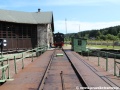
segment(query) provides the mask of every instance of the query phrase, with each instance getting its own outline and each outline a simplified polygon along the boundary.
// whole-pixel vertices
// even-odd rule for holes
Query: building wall
[[[5,22],[0,22],[0,38],[2,39],[6,39],[7,41],[7,46],[3,48],[8,50],[19,49],[24,49],[33,48],[37,46],[37,25],[31,24],[21,24],[17,23]]]
[[[47,42],[49,48],[51,42],[52,45],[53,43],[53,32],[51,24],[48,24],[47,27],[47,36],[48,44]]]
[[[47,45],[49,47],[51,42],[52,44],[53,42],[53,34],[51,26],[51,24],[46,24],[44,25],[38,25],[37,28],[37,37],[38,41],[37,39],[38,43],[38,46],[45,45]]]
[[[47,25],[45,24],[40,24],[42,25],[37,25],[37,44],[38,46],[47,45]]]
[[[37,25],[33,24],[23,24],[17,23],[5,22],[1,22],[0,20],[0,38],[8,40],[7,41],[7,46],[3,48],[9,50],[18,49],[22,49],[35,48],[36,46],[47,45],[48,45],[49,48],[51,42],[52,44],[53,42],[53,32],[51,24],[41,24]]]

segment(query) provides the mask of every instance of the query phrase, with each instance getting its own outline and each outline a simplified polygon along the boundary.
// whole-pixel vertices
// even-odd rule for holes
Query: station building
[[[38,46],[44,45],[48,45],[48,47],[50,43],[53,43],[53,38],[54,26],[53,13],[51,12],[41,12],[39,8],[37,12],[24,12],[20,11],[4,10],[0,9],[0,39],[5,39],[7,42],[7,46],[3,48],[8,50],[21,49],[25,49],[34,48]]]

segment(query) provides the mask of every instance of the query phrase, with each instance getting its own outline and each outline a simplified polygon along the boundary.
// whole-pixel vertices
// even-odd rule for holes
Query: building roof
[[[53,13],[51,12],[25,12],[19,11],[5,10],[0,9],[0,21],[13,22],[17,23],[21,23],[36,24],[42,24],[53,23]]]

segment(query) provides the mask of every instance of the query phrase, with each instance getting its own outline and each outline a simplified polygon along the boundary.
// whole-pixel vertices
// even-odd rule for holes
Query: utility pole
[[[67,33],[67,19],[65,19],[65,25],[66,35]]]
[[[81,34],[80,31],[80,23],[79,26],[79,33]],[[80,35],[80,36],[81,36],[81,35]]]
[[[67,34],[67,19],[65,17],[65,24],[66,36]],[[66,47],[67,45],[67,36],[66,38]]]

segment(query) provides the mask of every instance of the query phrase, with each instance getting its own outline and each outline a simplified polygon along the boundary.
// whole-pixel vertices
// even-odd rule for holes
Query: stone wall
[[[43,45],[47,45],[47,25],[43,24],[45,25],[37,25],[37,45],[39,46]]]
[[[51,26],[51,24],[48,24],[47,29],[47,38],[48,42],[47,43],[49,48],[50,43],[53,44],[53,34]]]
[[[53,34],[51,26],[51,24],[45,24],[43,25],[38,25],[37,28],[37,40],[38,46],[44,45],[48,45],[49,48],[51,42],[52,45],[53,41]]]

